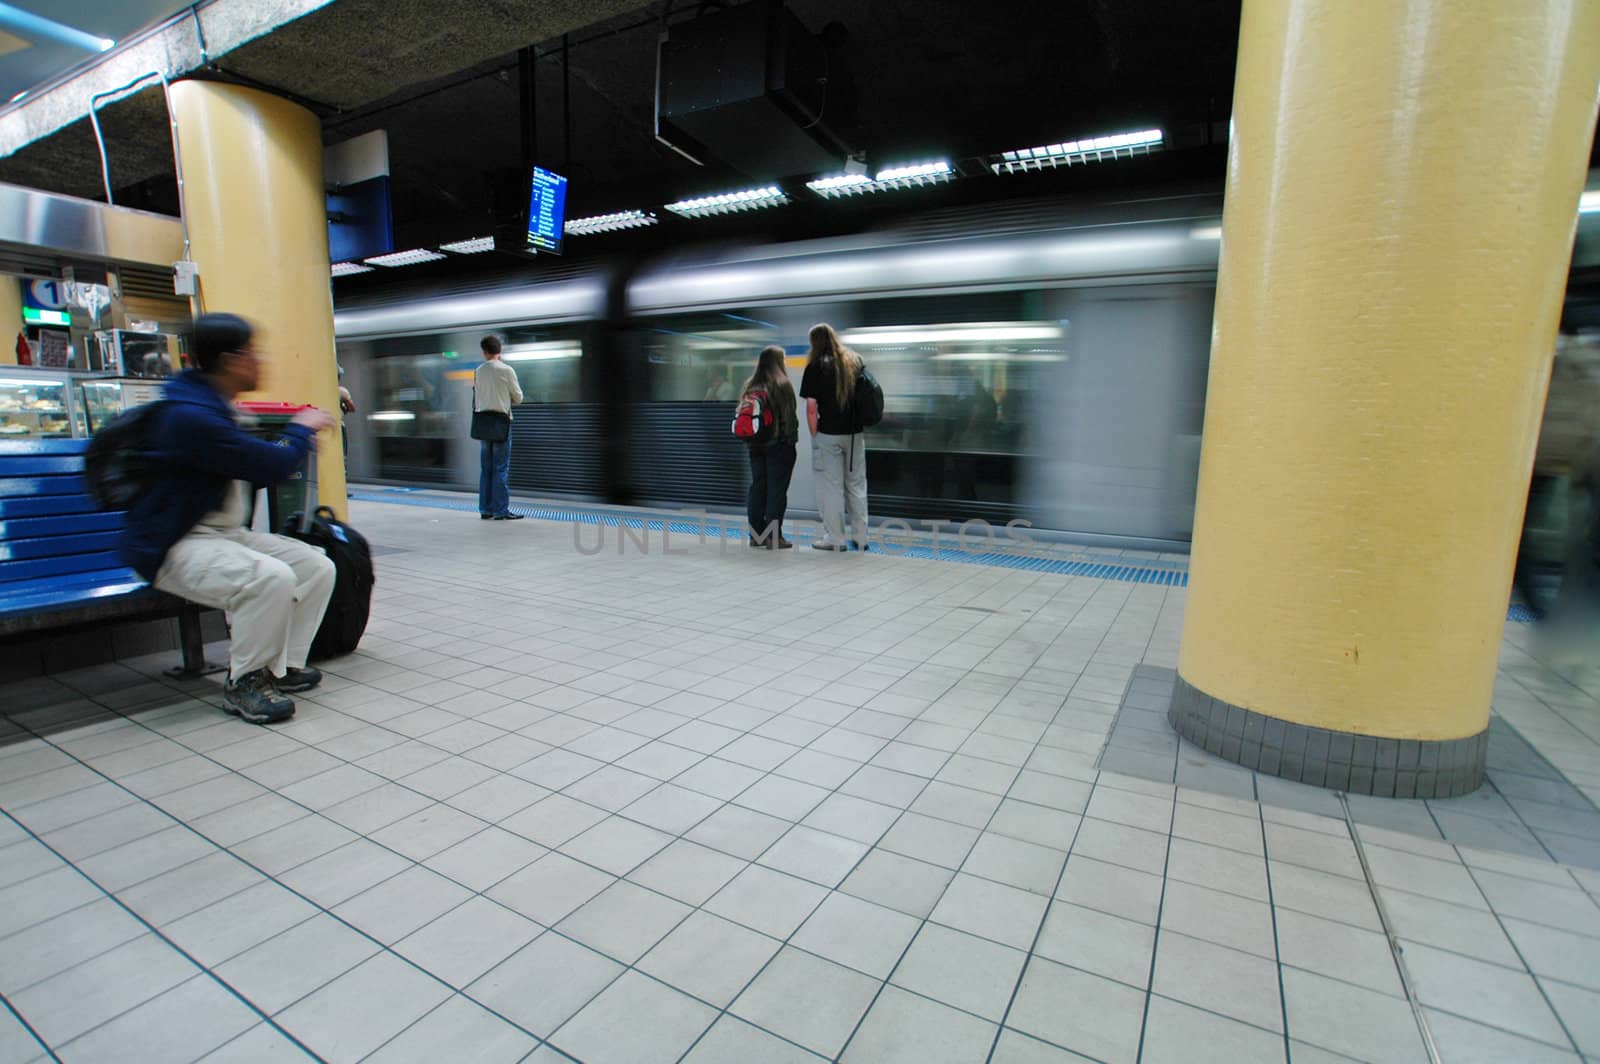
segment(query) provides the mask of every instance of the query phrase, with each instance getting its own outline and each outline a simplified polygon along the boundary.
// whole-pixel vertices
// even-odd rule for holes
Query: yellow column
[[[320,122],[313,113],[262,91],[213,82],[183,81],[171,86],[171,105],[179,125],[184,184],[183,199],[204,310],[238,313],[257,326],[257,347],[265,357],[263,389],[249,397],[311,404],[336,413],[338,400]],[[324,433],[319,441],[319,500],[343,514],[347,502],[341,446],[336,433]]]
[[[1259,770],[1364,793],[1445,795],[1476,787],[1517,542],[1594,125],[1600,70],[1600,4],[1590,0],[1245,0],[1241,30],[1220,267],[1191,572],[1172,721],[1182,734]]]
[[[0,274],[0,365],[16,365],[16,336],[25,329],[22,319],[22,279],[14,275]]]

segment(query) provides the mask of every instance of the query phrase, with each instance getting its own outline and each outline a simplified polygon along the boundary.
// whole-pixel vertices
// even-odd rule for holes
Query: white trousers
[[[836,435],[817,433],[811,440],[812,466],[819,512],[823,523],[826,543],[843,544],[845,540],[845,517],[849,519],[853,540],[864,545],[868,542],[867,486],[864,434]]]
[[[266,668],[281,677],[289,667],[304,668],[310,645],[321,622],[335,583],[335,564],[319,549],[287,537],[238,528],[224,529],[199,524],[171,548],[156,576],[154,587],[204,606],[227,610],[231,628],[230,675],[236,680],[259,668]]]

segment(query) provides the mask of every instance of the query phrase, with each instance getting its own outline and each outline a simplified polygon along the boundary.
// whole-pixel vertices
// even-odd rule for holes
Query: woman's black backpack
[[[884,394],[882,388],[863,364],[857,373],[851,405],[852,421],[858,430],[873,427],[881,422],[884,412]]]

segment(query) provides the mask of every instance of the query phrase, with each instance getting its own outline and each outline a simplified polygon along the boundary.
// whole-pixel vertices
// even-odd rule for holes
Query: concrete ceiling
[[[298,100],[320,115],[330,144],[379,127],[388,131],[397,239],[401,245],[433,243],[485,232],[492,178],[521,166],[521,120],[516,51],[540,44],[537,68],[537,157],[570,177],[569,216],[653,205],[686,195],[723,191],[742,177],[714,161],[699,169],[653,141],[655,45],[661,28],[724,6],[715,0],[483,0],[337,0],[213,59],[206,75],[255,84]],[[846,33],[843,51],[860,96],[850,141],[878,164],[956,158],[1151,124],[1203,139],[1229,115],[1241,0],[998,0],[789,0],[789,6],[813,33],[836,22]],[[118,203],[172,210],[171,149],[160,90],[150,90],[101,110]],[[0,160],[0,180],[102,199],[98,156],[87,121],[78,121]],[[558,43],[570,33],[570,65],[563,70]]]
[[[212,55],[214,75],[257,85],[303,102],[325,118],[378,101],[532,44],[552,39],[640,5],[639,0],[337,0],[221,55]],[[101,109],[114,189],[172,172],[171,152],[165,107],[159,88],[150,88]],[[98,153],[86,116],[0,160],[0,180],[80,196],[103,199]]]

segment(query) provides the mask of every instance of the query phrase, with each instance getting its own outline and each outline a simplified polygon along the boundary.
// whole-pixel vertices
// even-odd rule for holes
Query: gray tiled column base
[[[1356,794],[1404,798],[1445,798],[1472,792],[1484,779],[1489,729],[1473,736],[1447,741],[1404,740],[1369,736],[1286,722],[1209,696],[1178,675],[1167,717],[1178,735],[1220,757],[1265,774]]]

